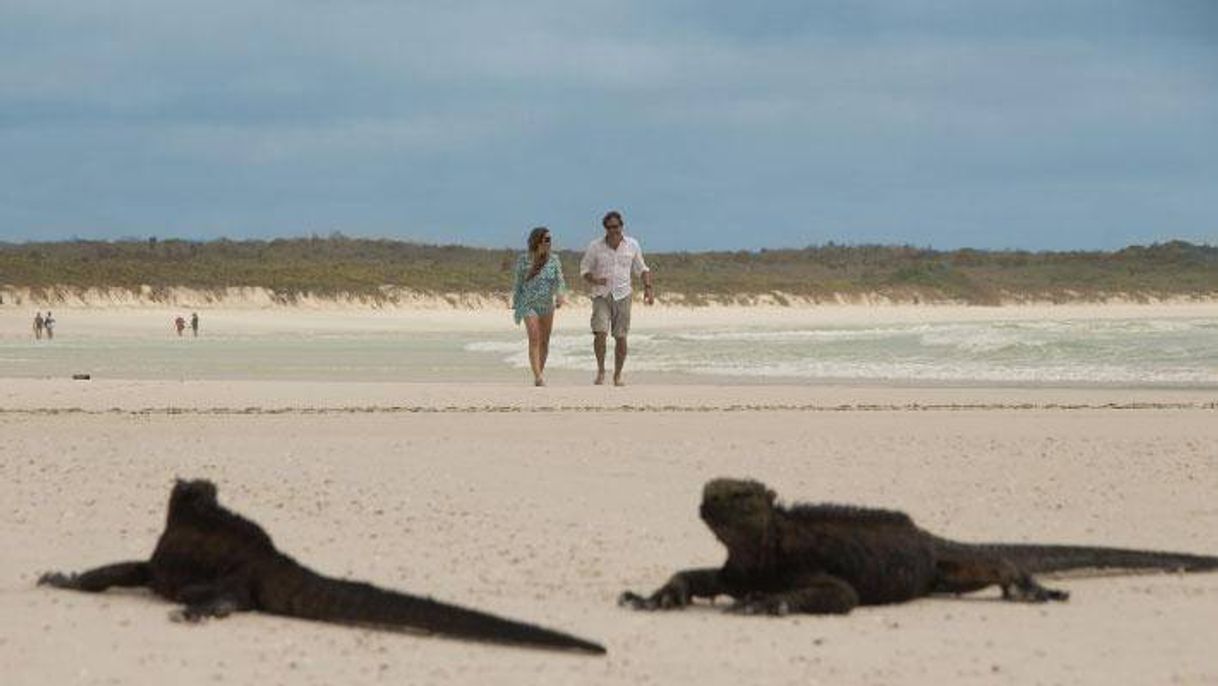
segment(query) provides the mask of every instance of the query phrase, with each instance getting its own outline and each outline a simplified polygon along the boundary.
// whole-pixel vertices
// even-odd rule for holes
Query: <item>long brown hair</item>
[[[543,226],[533,228],[528,237],[527,244],[529,253],[532,260],[531,266],[525,280],[530,280],[536,276],[544,266],[545,262],[540,259],[540,247],[542,243],[542,239],[549,234],[549,229]]]

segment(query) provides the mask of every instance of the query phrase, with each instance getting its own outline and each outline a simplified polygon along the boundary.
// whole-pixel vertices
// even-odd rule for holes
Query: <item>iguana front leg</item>
[[[771,593],[751,593],[740,599],[728,608],[728,612],[746,614],[786,615],[792,613],[823,614],[846,614],[859,604],[858,594],[850,584],[839,578],[825,574],[821,574],[802,579],[791,590]]]
[[[112,587],[136,587],[145,586],[149,583],[150,575],[148,563],[143,561],[131,561],[102,566],[78,574],[74,573],[49,572],[42,575],[38,581],[38,585],[47,585],[59,588],[89,592],[100,592]]]
[[[729,592],[722,580],[720,568],[706,568],[680,571],[675,574],[661,587],[649,596],[644,597],[630,591],[621,594],[618,604],[641,610],[648,610],[681,608],[689,605],[693,598],[711,598]]]

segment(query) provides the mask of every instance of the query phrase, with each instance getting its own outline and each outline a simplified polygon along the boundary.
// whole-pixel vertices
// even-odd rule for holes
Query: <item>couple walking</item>
[[[593,334],[593,348],[597,364],[596,385],[605,383],[605,360],[608,336],[612,335],[615,341],[613,382],[618,386],[624,385],[622,373],[626,356],[632,296],[632,275],[639,275],[644,285],[644,302],[649,306],[655,301],[650,273],[637,240],[623,233],[624,225],[620,212],[610,211],[601,220],[606,235],[589,243],[580,264],[581,278],[589,285],[592,298],[591,330]],[[513,297],[514,316],[517,323],[524,322],[529,341],[529,358],[536,386],[544,386],[544,373],[555,309],[565,304],[566,285],[558,256],[551,252],[552,236],[546,227],[537,227],[530,233],[527,244],[528,252],[520,256],[516,264]]]

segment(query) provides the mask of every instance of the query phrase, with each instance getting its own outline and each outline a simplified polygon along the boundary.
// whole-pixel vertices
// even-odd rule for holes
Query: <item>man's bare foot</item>
[[[542,378],[538,377],[539,378],[535,378],[534,385],[537,387],[541,387],[546,385],[544,380]]]
[[[605,374],[604,370],[597,373],[594,381],[594,385],[603,385],[605,381]]]
[[[621,387],[626,385],[623,379],[619,377],[615,377],[614,380],[614,385],[618,387]]]

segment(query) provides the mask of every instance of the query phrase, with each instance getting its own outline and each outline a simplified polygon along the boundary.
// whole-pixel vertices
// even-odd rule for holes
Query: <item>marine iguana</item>
[[[319,621],[356,624],[392,629],[411,629],[468,639],[605,654],[603,646],[571,635],[420,597],[379,588],[367,583],[330,578],[314,572],[276,549],[269,535],[258,525],[218,504],[215,485],[207,480],[177,481],[170,495],[166,527],[148,561],[130,561],[103,566],[79,574],[45,573],[38,584],[97,593],[111,587],[144,587],[169,600],[185,605],[170,616],[178,620],[197,621],[207,617],[222,617],[236,611],[257,611]]]
[[[627,591],[620,596],[619,604],[645,610],[685,607],[694,598],[713,598],[724,594],[736,599],[729,611],[751,614],[847,613],[857,606],[896,603],[939,593],[967,593],[997,584],[1006,600],[1030,602],[1065,601],[1069,593],[1040,586],[1031,574],[1084,569],[1199,571],[1218,569],[1218,557],[1175,553],[1064,545],[970,544],[940,538],[916,526],[908,515],[894,511],[822,504],[804,504],[787,507],[775,503],[775,493],[755,480],[716,479],[705,484],[700,516],[729,552],[723,567],[679,571],[649,597]]]

